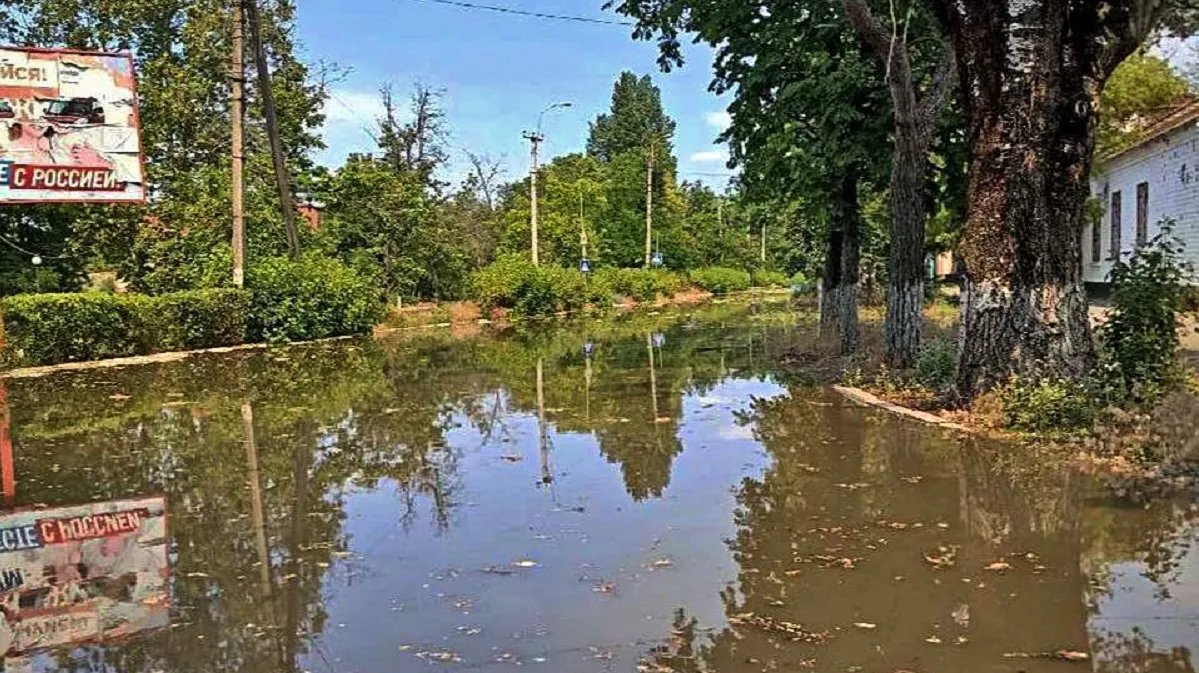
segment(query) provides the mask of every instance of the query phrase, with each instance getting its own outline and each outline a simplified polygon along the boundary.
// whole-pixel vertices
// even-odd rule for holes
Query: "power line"
[[[606,25],[635,26],[632,22],[576,16],[537,12],[516,9],[500,6],[481,4],[456,0],[414,0],[412,1],[447,5],[467,9],[488,11],[544,19]]]
[[[67,259],[68,255],[50,256],[41,255],[23,248],[4,236],[0,235],[0,242],[3,242],[15,250],[33,258],[39,258],[49,260]]]

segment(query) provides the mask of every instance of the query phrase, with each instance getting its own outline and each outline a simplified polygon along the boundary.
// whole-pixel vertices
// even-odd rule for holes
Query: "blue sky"
[[[528,171],[528,147],[520,133],[536,124],[537,113],[553,101],[572,101],[573,108],[548,114],[545,123],[547,157],[584,149],[589,121],[609,106],[612,84],[622,70],[651,74],[662,90],[664,106],[678,124],[675,143],[682,179],[700,179],[721,187],[727,180],[697,173],[725,173],[726,149],[714,141],[726,121],[727,102],[707,91],[711,75],[711,51],[704,47],[689,48],[687,65],[666,75],[657,69],[655,45],[631,40],[629,27],[544,20],[435,4],[419,0],[299,0],[299,26],[304,58],[311,63],[323,61],[351,70],[335,87],[327,108],[326,142],[330,147],[318,157],[325,165],[338,166],[348,152],[370,150],[372,143],[364,128],[379,114],[378,88],[389,81],[404,96],[416,80],[446,91],[445,103],[451,135],[453,161],[446,178],[460,177],[466,149],[504,158],[509,180]],[[478,0],[483,3],[533,11],[621,20],[621,16],[601,10],[602,0]]]

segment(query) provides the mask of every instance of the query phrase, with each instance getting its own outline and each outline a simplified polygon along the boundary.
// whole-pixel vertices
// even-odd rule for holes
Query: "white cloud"
[[[367,91],[339,90],[335,89],[330,91],[330,100],[325,104],[326,124],[351,124],[360,126],[373,127],[377,120],[383,113],[383,107],[380,95],[377,91]]]
[[[379,92],[373,90],[333,89],[324,107],[326,119],[321,133],[328,148],[319,154],[318,160],[328,166],[339,166],[351,152],[370,152],[376,150],[373,136],[378,119],[384,112]]]
[[[705,115],[705,121],[707,125],[717,130],[722,132],[726,130],[730,127],[732,122],[731,115],[725,111],[711,112]]]
[[[718,163],[723,164],[727,162],[729,158],[727,153],[722,150],[708,150],[693,153],[690,157],[690,162],[698,164],[709,164]]]

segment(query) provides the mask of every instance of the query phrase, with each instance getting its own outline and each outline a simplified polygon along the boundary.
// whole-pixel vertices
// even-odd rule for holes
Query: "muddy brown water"
[[[169,505],[170,626],[106,641],[45,649],[6,659],[6,670],[138,672],[613,671],[677,672],[838,671],[849,672],[1194,671],[1199,657],[1199,510],[1184,500],[1125,505],[1043,455],[961,441],[781,377],[774,364],[787,349],[812,337],[814,325],[780,304],[757,308],[729,305],[496,334],[425,334],[197,358],[175,363],[7,380],[18,507],[58,506],[166,493]]]

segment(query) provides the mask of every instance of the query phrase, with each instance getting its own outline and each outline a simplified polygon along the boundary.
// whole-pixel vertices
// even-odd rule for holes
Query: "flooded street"
[[[841,671],[849,672],[1194,671],[1199,663],[1199,513],[1189,501],[1161,501],[1144,508],[1115,502],[1083,478],[1041,456],[961,441],[780,377],[773,363],[816,328],[780,303],[757,309],[732,304],[498,334],[434,332],[201,357],[172,363],[0,381],[7,388],[17,508],[48,507],[166,495],[170,624],[89,644],[45,649],[4,663],[12,671],[167,672],[617,671],[676,672]]]

